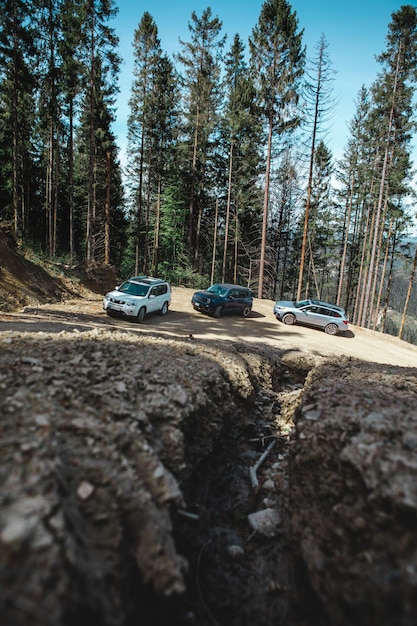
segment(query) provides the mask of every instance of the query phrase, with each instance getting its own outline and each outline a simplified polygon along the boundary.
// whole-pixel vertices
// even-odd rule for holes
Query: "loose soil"
[[[415,451],[417,447],[417,347],[380,334],[351,326],[345,335],[331,337],[320,331],[278,323],[272,313],[272,302],[256,300],[251,317],[210,318],[191,310],[191,290],[174,286],[170,311],[166,316],[149,315],[142,324],[106,317],[101,305],[100,282],[89,267],[90,286],[60,282],[49,302],[15,291],[15,299],[26,308],[7,307],[0,315],[1,490],[0,495],[0,622],[12,626],[117,626],[182,624],[236,626],[306,626],[365,625],[414,626],[417,606],[417,500]]]

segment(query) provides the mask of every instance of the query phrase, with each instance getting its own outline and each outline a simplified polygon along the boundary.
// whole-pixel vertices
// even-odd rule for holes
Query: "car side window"
[[[158,287],[153,287],[150,292],[150,296],[154,296],[158,295]]]

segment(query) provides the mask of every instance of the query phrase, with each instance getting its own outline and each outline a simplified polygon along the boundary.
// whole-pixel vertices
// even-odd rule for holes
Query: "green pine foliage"
[[[114,129],[119,59],[112,19],[117,9],[117,0],[9,0],[0,12],[0,220],[11,225],[18,241],[54,259],[68,258],[71,263],[92,260],[114,265],[122,278],[137,273],[160,275],[179,285],[206,287],[211,280],[250,284],[257,296],[293,300],[301,289],[302,296],[329,299],[345,307],[352,321],[372,328],[391,306],[415,316],[415,289],[408,288],[413,275],[403,244],[410,229],[415,193],[411,150],[417,129],[414,114],[417,73],[417,10],[408,4],[392,14],[384,50],[377,58],[381,69],[373,84],[361,87],[342,158],[336,164],[326,142],[333,108],[337,106],[331,95],[331,50],[323,35],[314,57],[308,60],[296,14],[287,0],[264,0],[247,46],[237,33],[227,39],[220,18],[209,9],[191,15],[188,40],[180,42],[179,53],[171,59],[161,47],[157,25],[148,11],[139,19],[133,42],[134,69],[129,104],[126,166],[122,171]]]

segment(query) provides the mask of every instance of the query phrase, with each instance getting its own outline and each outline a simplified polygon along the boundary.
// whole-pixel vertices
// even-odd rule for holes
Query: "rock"
[[[278,511],[271,508],[267,508],[248,515],[248,521],[253,530],[269,538],[277,536],[280,531],[280,517]]]

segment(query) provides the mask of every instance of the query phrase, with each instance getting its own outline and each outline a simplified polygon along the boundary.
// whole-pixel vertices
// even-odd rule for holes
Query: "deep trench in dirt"
[[[310,587],[289,528],[289,486],[288,465],[293,433],[293,423],[291,418],[281,413],[279,399],[281,392],[296,395],[301,392],[306,373],[302,371],[296,373],[274,392],[263,390],[250,405],[242,403],[240,419],[228,419],[211,455],[201,462],[183,489],[189,508],[177,514],[175,524],[175,540],[179,552],[185,556],[189,564],[186,593],[174,610],[179,623],[204,626],[221,625],[328,626],[325,616]],[[166,614],[164,610],[159,623],[166,624]]]

